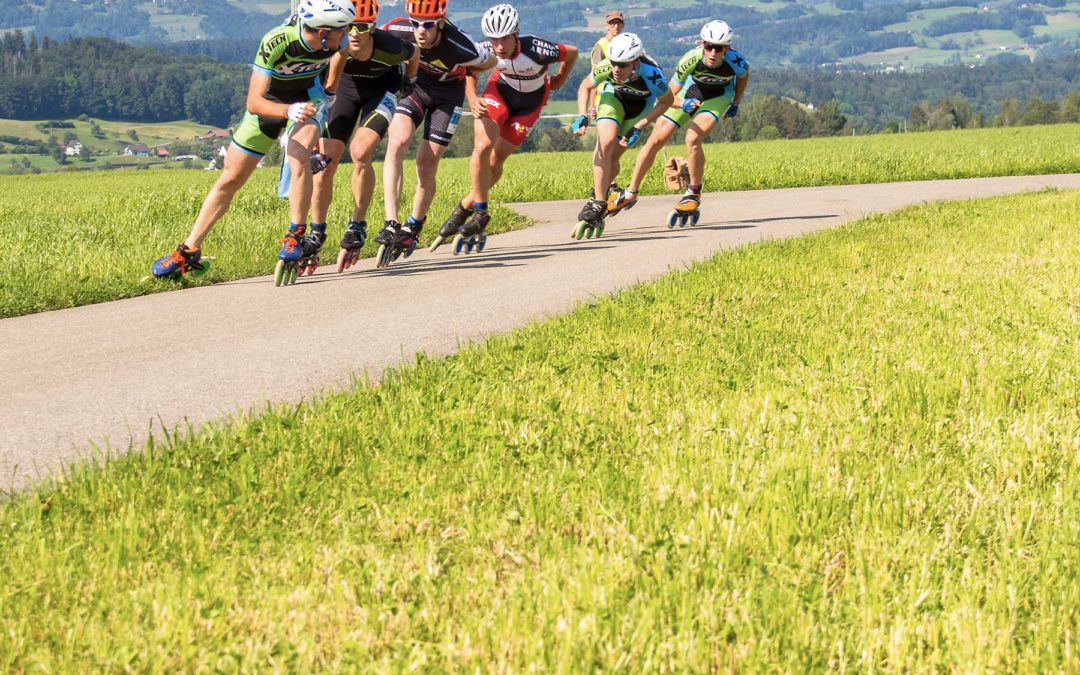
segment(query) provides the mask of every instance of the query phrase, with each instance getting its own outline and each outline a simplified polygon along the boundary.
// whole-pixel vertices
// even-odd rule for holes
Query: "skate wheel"
[[[336,272],[340,274],[349,267],[349,252],[345,249],[341,249],[338,255],[336,265]]]
[[[411,257],[417,246],[417,242],[415,241],[401,252],[401,253],[406,259]]]
[[[587,228],[591,230],[588,222],[584,221],[579,221],[572,234],[572,237],[579,240],[585,237]]]
[[[430,246],[429,251],[433,253],[444,243],[444,239],[441,235],[437,235]]]
[[[291,285],[296,283],[298,278],[299,270],[298,264],[294,262],[286,265],[286,271],[287,279],[286,284]]]
[[[453,253],[455,256],[460,254],[465,246],[465,238],[463,234],[459,233],[454,237],[453,244]]]
[[[598,226],[594,228],[594,234],[595,238],[599,238],[603,234],[605,227],[605,223],[601,222]]]
[[[378,249],[376,265],[377,268],[382,268],[388,266],[390,262],[390,250],[388,246],[383,243]]]
[[[667,225],[669,229],[674,228],[679,218],[679,212],[674,210],[669,213],[667,221]]]
[[[486,234],[481,234],[476,242],[476,251],[479,253],[483,251],[486,245],[487,238]]]
[[[204,276],[210,269],[212,258],[202,258],[200,261],[201,269],[195,268],[191,268],[188,273],[188,274],[194,278],[198,278]]]
[[[697,225],[700,219],[700,211],[694,211],[691,217],[691,228]]]
[[[279,287],[286,283],[286,262],[280,259],[275,266],[274,279],[274,283],[276,287]]]

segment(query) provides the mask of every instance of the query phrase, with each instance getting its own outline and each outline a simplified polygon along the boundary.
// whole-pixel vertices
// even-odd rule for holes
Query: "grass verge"
[[[807,238],[748,247],[437,361],[421,359],[371,386],[236,421],[22,494],[0,508],[0,670],[333,670],[337,669],[630,670],[954,670],[1048,671],[1074,668],[1080,587],[1073,561],[1080,538],[1080,340],[1079,191],[922,206]]]

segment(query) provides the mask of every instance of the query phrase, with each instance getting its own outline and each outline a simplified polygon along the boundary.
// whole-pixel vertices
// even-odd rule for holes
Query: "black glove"
[[[330,162],[330,158],[324,154],[316,151],[310,155],[310,168],[312,175],[317,174],[327,168]]]

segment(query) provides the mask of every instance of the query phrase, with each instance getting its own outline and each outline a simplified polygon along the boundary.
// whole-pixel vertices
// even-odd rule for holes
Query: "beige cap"
[[[605,18],[605,22],[609,22],[615,19],[625,22],[625,20],[622,12],[617,10],[608,12]]]

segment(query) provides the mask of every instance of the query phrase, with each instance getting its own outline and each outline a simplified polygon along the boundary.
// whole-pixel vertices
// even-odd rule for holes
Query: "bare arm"
[[[415,78],[418,72],[419,66],[420,48],[413,46],[412,54],[406,62],[405,74],[407,78]]]
[[[733,96],[732,103],[736,105],[740,103],[749,80],[749,70],[743,75],[737,78],[736,79],[735,92]]]
[[[592,75],[590,72],[580,83],[577,96],[578,110],[578,115],[585,115],[587,110],[592,91],[596,89],[596,86],[593,82]]]
[[[336,93],[347,59],[347,57],[344,51],[339,51],[332,56],[329,66],[327,79],[324,88],[328,93],[332,94]]]
[[[558,73],[551,78],[550,87],[553,90],[561,89],[565,84],[571,73],[578,57],[579,52],[577,48],[571,45],[563,45],[566,54],[565,59],[560,65]]]

